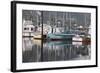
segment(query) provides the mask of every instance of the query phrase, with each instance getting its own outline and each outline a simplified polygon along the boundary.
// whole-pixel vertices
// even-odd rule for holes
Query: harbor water
[[[71,40],[55,41],[45,40],[43,41],[35,39],[32,37],[24,37],[22,41],[23,45],[22,54],[22,59],[23,63],[38,62],[45,62],[60,61],[67,61],[82,60],[87,60],[91,59],[91,48],[90,44],[86,43],[86,44],[82,42],[75,42]]]

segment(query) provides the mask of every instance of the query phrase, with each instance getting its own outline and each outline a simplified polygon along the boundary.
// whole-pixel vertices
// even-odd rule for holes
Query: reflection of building
[[[32,47],[33,43],[32,39],[28,38],[25,38],[21,41],[23,41],[23,51],[32,50]]]
[[[41,40],[35,40],[28,38],[27,39],[25,38],[22,40],[24,41],[23,46],[24,46],[23,49],[23,62],[40,62],[55,61],[62,61],[67,60],[65,61],[70,60],[89,60],[91,57],[91,53],[90,55],[91,50],[90,49],[90,45],[84,45],[83,43],[79,42],[75,43],[77,42],[65,41],[45,41],[43,44],[43,49],[41,46]]]

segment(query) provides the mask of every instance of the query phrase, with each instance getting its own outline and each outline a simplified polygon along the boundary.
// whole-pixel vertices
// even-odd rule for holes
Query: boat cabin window
[[[29,28],[24,28],[24,30],[29,30]]]
[[[33,28],[31,28],[31,31],[33,31]]]

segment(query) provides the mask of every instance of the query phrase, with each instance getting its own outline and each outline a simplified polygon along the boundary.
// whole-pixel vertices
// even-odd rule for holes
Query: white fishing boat
[[[42,34],[42,23],[37,29],[37,30],[34,34],[33,38],[36,39],[45,39],[47,34],[50,33],[51,29],[50,25],[44,24],[43,25],[43,37]]]
[[[23,36],[34,36],[34,32],[33,34],[35,27],[35,25],[34,27],[32,21],[26,20],[28,21],[24,20],[26,21],[23,21]]]
[[[72,41],[76,41],[81,42],[83,41],[82,37],[78,36],[80,35],[75,35],[72,39]]]
[[[42,37],[42,35],[40,34],[35,35],[33,36],[35,40],[36,39],[41,39]]]

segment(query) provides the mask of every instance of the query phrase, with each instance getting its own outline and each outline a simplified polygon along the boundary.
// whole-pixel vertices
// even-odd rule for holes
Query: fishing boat
[[[91,40],[91,36],[89,32],[90,32],[90,27],[84,27],[80,26],[76,29],[78,30],[76,34],[72,39],[74,41],[78,42],[89,43]],[[87,31],[88,29],[88,33]]]
[[[40,34],[32,36],[35,38],[33,39],[41,39],[42,37],[42,35]]]
[[[23,37],[30,37],[34,36],[34,32],[33,34],[35,28],[36,27],[32,25],[33,23],[33,22],[28,20],[24,20],[23,23],[23,35],[22,33]]]
[[[47,38],[51,40],[63,40],[67,39],[68,40],[72,40],[72,37],[76,34],[69,32],[71,31],[67,31],[67,32],[55,33],[53,33],[47,34]]]
[[[50,30],[51,28],[49,25],[45,24],[43,24],[43,35],[42,32],[42,23],[38,28],[37,26],[37,31],[35,32],[33,38],[36,39],[40,39],[38,40],[45,39],[46,39],[47,35],[47,33],[50,33],[48,32],[52,30]]]
[[[37,35],[32,36],[35,38],[33,39],[37,39],[41,40],[42,39],[46,39],[46,35],[37,34]]]
[[[71,39],[74,41],[78,42],[79,40],[79,42],[83,41],[82,37],[78,36],[80,35],[76,35]]]
[[[84,44],[90,44],[91,40],[90,37],[86,36],[82,37],[79,35],[77,35],[73,37],[72,40],[72,41],[77,42],[82,42]]]

